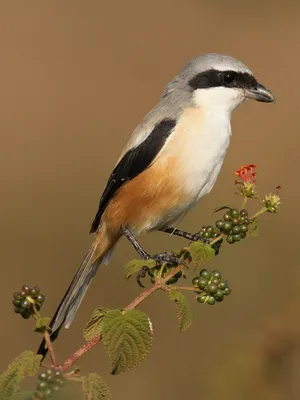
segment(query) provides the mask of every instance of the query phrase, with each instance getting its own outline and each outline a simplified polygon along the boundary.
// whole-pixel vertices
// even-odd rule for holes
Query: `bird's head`
[[[216,108],[230,113],[241,103],[247,99],[252,99],[262,102],[274,102],[275,99],[271,92],[258,82],[249,68],[239,61],[231,57],[218,54],[205,54],[193,58],[183,69],[180,74],[181,77],[185,83],[185,87],[191,92],[194,105],[207,108]]]

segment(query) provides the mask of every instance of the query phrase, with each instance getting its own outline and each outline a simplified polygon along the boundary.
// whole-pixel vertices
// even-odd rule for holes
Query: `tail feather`
[[[105,249],[104,251],[100,251],[99,246],[99,242],[95,241],[90,248],[74,277],[58,307],[50,323],[51,333],[51,341],[54,341],[58,335],[60,330],[65,323],[65,328],[69,328],[82,301],[88,288],[100,265],[104,256],[109,249]],[[43,340],[38,350],[38,354],[43,355],[43,359],[46,355],[48,350],[45,341]]]

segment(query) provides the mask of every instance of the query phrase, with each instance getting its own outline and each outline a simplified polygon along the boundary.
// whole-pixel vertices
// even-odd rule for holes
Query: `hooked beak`
[[[257,101],[264,102],[275,102],[275,98],[269,90],[267,89],[262,85],[258,83],[257,83],[256,87],[252,89],[247,89],[245,90],[245,94],[246,98],[253,99]]]

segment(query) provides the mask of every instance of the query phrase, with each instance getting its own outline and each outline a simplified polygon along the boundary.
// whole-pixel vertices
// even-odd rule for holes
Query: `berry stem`
[[[172,285],[172,289],[178,290],[182,290],[193,291],[197,293],[201,293],[200,289],[196,287],[192,286],[178,286]]]
[[[225,237],[225,234],[221,233],[223,234],[221,234],[210,242],[209,245],[211,246]]]
[[[247,196],[244,196],[243,204],[242,205],[242,209],[246,209],[245,208],[248,198]]]
[[[264,207],[261,209],[252,216],[251,215],[250,219],[254,219],[256,218],[265,212],[269,210],[265,207]]]

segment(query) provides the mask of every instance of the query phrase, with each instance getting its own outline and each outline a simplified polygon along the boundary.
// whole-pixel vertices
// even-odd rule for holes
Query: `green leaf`
[[[176,290],[173,290],[169,292],[169,296],[172,301],[175,301],[176,305],[176,313],[178,318],[180,330],[180,332],[183,332],[192,324],[193,318],[188,301],[184,295],[180,292]]]
[[[141,260],[135,259],[130,261],[125,265],[124,274],[126,279],[128,279],[134,274],[138,272],[145,266],[152,268],[156,266],[156,261],[151,259],[147,260]]]
[[[192,243],[189,247],[191,257],[194,264],[197,267],[202,265],[212,258],[215,254],[215,250],[209,245],[203,243],[199,241],[197,241]]]
[[[215,211],[214,209],[213,213],[217,213],[218,212],[227,209],[225,210],[229,210],[233,208],[234,207],[228,206],[223,206],[215,208]]]
[[[34,391],[21,391],[17,393],[10,399],[13,400],[32,400],[33,398]]]
[[[36,320],[36,327],[35,331],[38,332],[44,332],[45,330],[45,329],[49,328],[49,326],[50,318],[46,317],[43,317]]]
[[[105,316],[108,311],[108,309],[104,308],[98,308],[94,310],[91,318],[85,327],[83,333],[83,335],[86,340],[90,340],[95,336],[100,334],[101,332],[101,325],[103,317]]]
[[[30,376],[33,376],[39,369],[42,356],[38,355],[31,351],[23,351],[13,362],[9,364],[8,368],[0,375],[0,399],[5,400],[9,399],[16,393],[20,390],[20,385],[24,377],[25,373]]]
[[[248,236],[258,236],[258,218],[256,218],[253,223],[249,226],[250,230],[249,228]]]
[[[102,341],[112,363],[112,374],[117,374],[121,372],[129,370],[139,364],[145,357],[149,351],[152,343],[152,326],[146,314],[137,310],[130,310],[124,313],[119,310],[111,310],[103,317],[102,324]]]
[[[38,355],[31,351],[26,351],[22,353],[21,353],[20,357],[22,358],[22,365],[24,369],[24,372],[29,376],[33,376],[38,372],[40,368],[40,364],[42,359],[42,355]]]
[[[102,377],[95,373],[91,373],[87,376],[82,377],[82,387],[85,397],[86,400],[107,400],[111,399],[111,394],[109,389]]]

